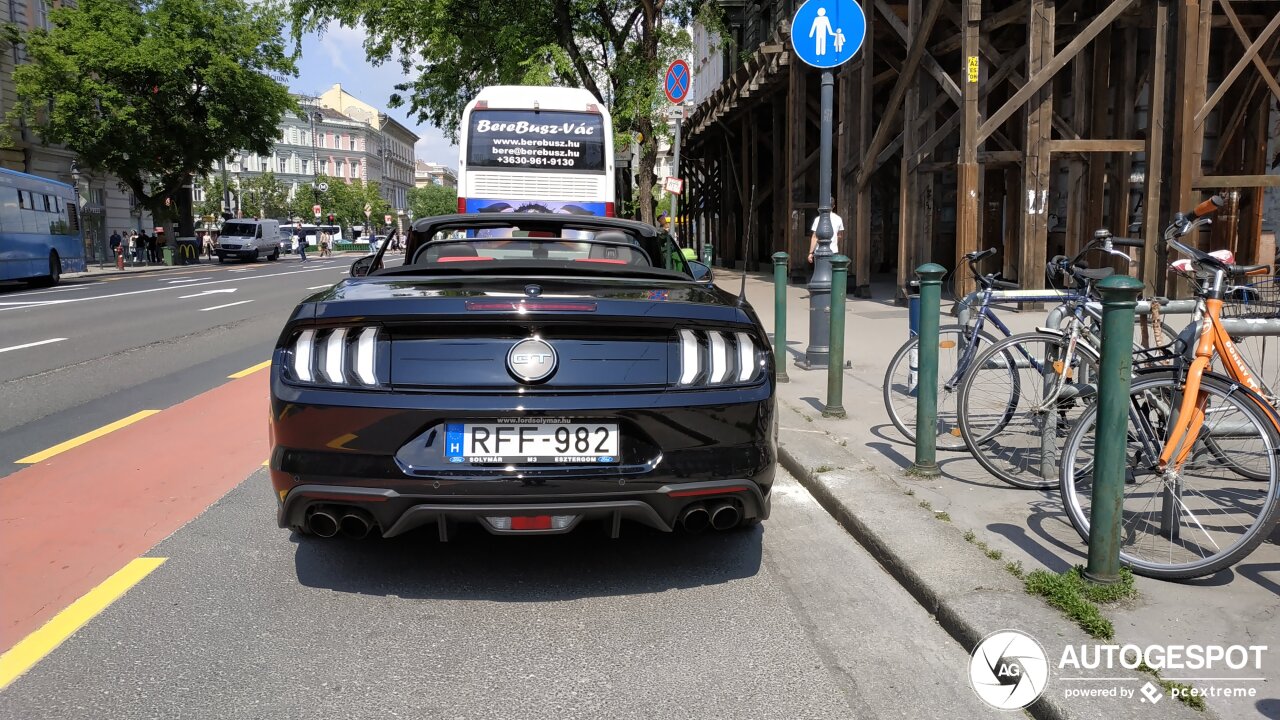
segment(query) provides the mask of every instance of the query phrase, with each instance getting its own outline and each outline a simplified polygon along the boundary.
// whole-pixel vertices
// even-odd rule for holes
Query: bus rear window
[[[582,112],[515,110],[475,110],[471,115],[467,136],[467,161],[469,168],[524,170],[554,170],[603,173],[606,168],[604,126],[602,115]]]

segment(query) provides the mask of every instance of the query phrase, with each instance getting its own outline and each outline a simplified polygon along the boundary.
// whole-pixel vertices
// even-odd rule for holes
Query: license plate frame
[[[444,460],[450,464],[543,466],[584,465],[619,465],[621,440],[619,424],[614,421],[598,421],[564,418],[549,419],[506,421],[450,421],[445,425]],[[567,450],[559,452],[567,444]]]

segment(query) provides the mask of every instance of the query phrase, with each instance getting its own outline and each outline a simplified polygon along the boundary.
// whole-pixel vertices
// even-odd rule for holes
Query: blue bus
[[[71,185],[33,175],[0,168],[0,280],[24,280],[46,286],[57,284],[63,272],[85,271],[85,262],[81,224],[75,190]]]

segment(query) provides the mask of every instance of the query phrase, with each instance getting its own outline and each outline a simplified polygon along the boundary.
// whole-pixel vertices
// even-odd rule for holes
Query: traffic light
[[[329,223],[332,224],[335,222],[335,218],[334,214],[330,213],[327,217]]]

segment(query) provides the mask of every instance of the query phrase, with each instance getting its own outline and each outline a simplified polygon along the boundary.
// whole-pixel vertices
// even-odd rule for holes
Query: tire
[[[1097,355],[1091,345],[1077,341],[1074,357],[1063,363],[1068,337],[1054,333],[1034,332],[1011,336],[993,344],[977,356],[961,384],[957,402],[957,418],[961,436],[980,465],[1002,481],[1021,489],[1048,489],[1058,485],[1058,463],[1061,447],[1070,426],[1096,394]],[[1056,398],[1046,405],[1045,397]]]
[[[1271,535],[1280,517],[1280,462],[1275,455],[1280,443],[1274,411],[1257,395],[1222,376],[1206,374],[1201,379],[1200,397],[1213,422],[1206,421],[1186,463],[1174,474],[1162,473],[1156,465],[1181,391],[1175,372],[1140,373],[1133,381],[1130,395],[1124,487],[1120,559],[1138,575],[1173,580],[1211,575],[1240,561]],[[1060,475],[1060,490],[1069,520],[1087,543],[1089,536],[1093,475],[1092,460],[1096,407],[1085,412],[1066,440]],[[1266,476],[1265,483],[1240,477],[1233,465],[1249,464],[1253,473]],[[1169,512],[1177,513],[1176,534],[1162,529]],[[1205,441],[1216,428],[1221,434],[1214,438],[1218,450],[1209,450]],[[1222,450],[1231,453],[1231,465],[1222,463],[1217,456]],[[1171,502],[1171,486],[1181,494]]]
[[[38,277],[29,281],[30,285],[36,287],[52,287],[59,284],[61,276],[61,264],[60,259],[56,251],[51,251],[48,260],[48,275]]]
[[[958,433],[955,410],[958,379],[948,388],[948,384],[954,376],[964,351],[965,327],[958,325],[950,325],[939,328],[938,427],[936,446],[938,450],[957,451],[967,448]],[[915,443],[916,394],[911,388],[910,354],[918,347],[918,337],[912,337],[895,353],[886,370],[882,390],[885,409],[892,423],[908,442]],[[975,353],[995,342],[994,338],[985,332],[978,332]],[[952,353],[944,352],[955,349]]]
[[[273,262],[277,261],[279,258],[279,249],[277,248],[267,257],[268,261]]]
[[[218,255],[218,260],[219,264],[225,264],[226,260],[224,256],[220,255]]]

